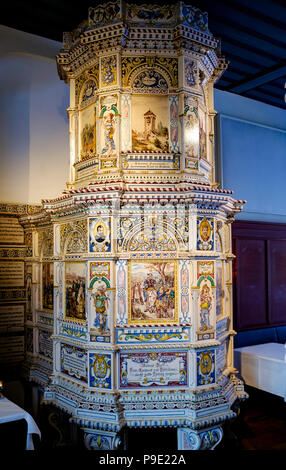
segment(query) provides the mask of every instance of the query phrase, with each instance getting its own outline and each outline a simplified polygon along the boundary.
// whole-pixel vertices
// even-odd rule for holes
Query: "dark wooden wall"
[[[239,331],[282,325],[286,325],[286,224],[243,221],[234,221],[233,226],[233,252],[236,256],[233,267],[233,290],[234,328]]]

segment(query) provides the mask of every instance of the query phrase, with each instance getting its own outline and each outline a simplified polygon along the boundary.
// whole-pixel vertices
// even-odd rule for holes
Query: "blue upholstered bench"
[[[276,327],[278,339],[279,344],[280,343],[286,343],[286,325],[284,326]]]
[[[251,330],[239,332],[234,336],[234,348],[237,348],[247,346],[272,342],[286,343],[286,324],[285,326],[273,327],[258,329]]]

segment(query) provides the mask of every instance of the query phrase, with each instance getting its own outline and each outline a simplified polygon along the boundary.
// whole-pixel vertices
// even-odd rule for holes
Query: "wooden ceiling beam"
[[[283,65],[268,71],[264,71],[264,72],[252,78],[245,80],[238,84],[230,87],[229,91],[237,93],[242,93],[246,91],[251,90],[260,86],[266,83],[268,83],[276,79],[285,76],[286,78],[286,65]]]

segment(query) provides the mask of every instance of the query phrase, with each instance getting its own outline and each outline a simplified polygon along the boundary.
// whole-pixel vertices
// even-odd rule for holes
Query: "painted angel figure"
[[[94,325],[101,333],[109,331],[108,330],[107,313],[109,305],[109,300],[106,294],[107,286],[103,283],[97,287],[92,295],[96,312],[96,316],[94,321]]]
[[[115,126],[114,114],[111,112],[105,114],[103,118],[104,135],[105,145],[103,149],[102,150],[102,154],[106,154],[106,156],[110,156],[114,154],[115,152],[115,144],[114,140]]]
[[[210,287],[205,284],[202,288],[200,296],[200,314],[201,328],[200,328],[202,331],[207,330],[212,328],[210,324],[210,310],[212,302],[212,297],[210,291]]]

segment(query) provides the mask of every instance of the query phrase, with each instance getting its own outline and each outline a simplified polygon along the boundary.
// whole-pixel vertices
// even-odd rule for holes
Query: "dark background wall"
[[[248,221],[235,221],[233,225],[233,252],[236,256],[233,272],[234,292],[234,326],[237,331],[249,330],[259,328],[265,328],[271,326],[286,325],[286,224],[278,223],[268,223]]]

